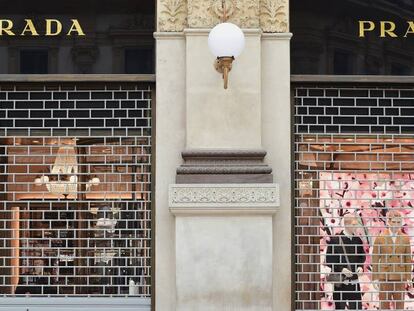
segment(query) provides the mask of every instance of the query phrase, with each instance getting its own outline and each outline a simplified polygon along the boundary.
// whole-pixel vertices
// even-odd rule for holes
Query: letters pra
[[[62,34],[69,36],[86,36],[78,20],[76,19],[71,19],[67,26],[64,30],[63,24],[60,20],[54,19],[44,19],[42,27],[38,25],[36,27],[31,19],[25,19],[22,28],[18,29],[14,27],[13,21],[9,19],[0,19],[0,36],[37,36],[41,35],[48,36],[56,36]],[[39,33],[38,29],[44,29],[44,33]]]
[[[371,21],[359,21],[359,37],[365,37],[367,33],[373,32],[383,38],[388,37],[394,38],[399,37],[403,37],[405,38],[409,36],[414,34],[414,21],[407,21],[405,26],[401,29],[397,29],[397,27],[395,23],[391,21],[381,21],[377,22]]]

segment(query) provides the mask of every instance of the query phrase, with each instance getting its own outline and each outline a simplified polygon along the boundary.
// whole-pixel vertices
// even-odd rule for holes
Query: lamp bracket
[[[215,60],[214,65],[214,66],[216,70],[217,71],[223,75],[224,85],[224,89],[227,89],[228,85],[228,75],[232,68],[232,64],[234,60],[234,58],[233,56],[229,57],[225,56],[227,57],[219,57]]]

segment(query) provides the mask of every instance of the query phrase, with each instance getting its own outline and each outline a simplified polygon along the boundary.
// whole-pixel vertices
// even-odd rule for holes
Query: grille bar
[[[28,296],[74,296],[115,297],[132,296],[146,298],[151,296],[151,235],[152,165],[151,114],[152,88],[148,84],[118,83],[70,84],[6,84],[0,85],[0,197],[0,293],[3,297]]]
[[[413,289],[410,282],[412,278],[412,246],[414,239],[413,223],[414,219],[414,108],[414,90],[408,86],[401,87],[365,86],[361,87],[311,84],[313,85],[297,85],[294,91],[294,155],[295,159],[294,182],[295,204],[294,208],[295,226],[294,248],[295,268],[295,309],[302,310],[365,309],[373,310],[393,308],[398,309],[414,309]],[[339,276],[343,279],[346,275],[344,268],[350,270],[348,281],[339,283]],[[393,226],[397,228],[393,239]]]

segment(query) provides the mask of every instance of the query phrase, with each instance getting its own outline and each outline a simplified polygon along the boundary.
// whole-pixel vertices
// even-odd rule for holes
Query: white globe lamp
[[[208,45],[211,52],[216,57],[215,66],[217,71],[223,74],[224,84],[224,88],[227,89],[228,83],[228,74],[232,67],[233,60],[241,54],[245,44],[245,38],[241,29],[233,23],[224,22],[217,25],[210,31],[208,38]]]

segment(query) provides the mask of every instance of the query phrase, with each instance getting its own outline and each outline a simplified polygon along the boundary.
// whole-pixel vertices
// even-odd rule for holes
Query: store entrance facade
[[[152,111],[155,95],[155,1],[107,0],[75,0],[63,3],[47,0],[40,3],[24,0],[18,0],[9,4],[2,12],[3,25],[14,26],[4,33],[0,54],[0,310],[14,311],[41,310],[150,310],[153,284],[152,261],[152,204],[153,170]]]
[[[114,306],[118,310],[150,310],[152,274],[151,263],[152,249],[151,234],[152,188],[152,101],[155,86],[151,83],[99,82],[33,83],[4,83],[0,85],[1,107],[0,169],[1,261],[0,310],[44,310],[48,308],[66,310],[82,310]]]
[[[297,83],[294,88],[294,154],[295,158],[294,181],[294,208],[295,310],[323,310],[354,309],[375,310],[379,308],[414,309],[414,300],[412,282],[412,247],[414,235],[412,219],[414,199],[414,111],[412,107],[414,93],[412,85],[348,83],[309,83]],[[333,275],[344,275],[344,267],[352,272],[347,284],[337,284]],[[392,288],[388,288],[389,281],[396,285]],[[397,240],[391,238],[394,229]],[[342,248],[340,241],[346,245]]]

